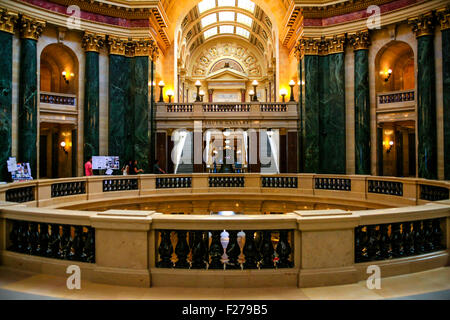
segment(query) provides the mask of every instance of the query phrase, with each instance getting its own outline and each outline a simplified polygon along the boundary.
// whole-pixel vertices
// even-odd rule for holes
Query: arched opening
[[[74,52],[69,48],[62,44],[51,44],[43,49],[40,59],[40,125],[39,174],[40,178],[56,178],[76,176],[77,102],[78,85],[79,65],[78,60]]]
[[[377,101],[377,125],[378,135],[377,139],[378,157],[378,174],[388,176],[416,176],[416,148],[415,125],[415,68],[414,53],[409,44],[399,41],[392,41],[379,50],[375,60],[376,68],[375,78]]]

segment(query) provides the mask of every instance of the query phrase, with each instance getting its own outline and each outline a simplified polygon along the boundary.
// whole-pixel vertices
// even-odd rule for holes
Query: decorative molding
[[[319,38],[301,38],[299,42],[299,48],[301,57],[305,56],[306,55],[318,55],[319,53],[319,48],[321,43],[321,39]]]
[[[342,35],[336,35],[331,38],[326,38],[326,40],[327,54],[343,53],[345,50],[346,41],[347,39],[345,34],[340,34]]]
[[[429,35],[433,35],[434,31],[435,22],[435,18],[432,11],[414,18],[408,19],[408,24],[412,25],[412,30],[415,34],[417,38],[420,37]]]
[[[82,46],[85,50],[86,52],[90,51],[97,52],[104,46],[105,39],[105,35],[101,35],[87,31],[85,31],[82,40]]]
[[[0,8],[0,31],[2,31],[14,34],[14,28],[16,23],[18,19],[18,13],[10,11],[6,9]]]
[[[448,30],[446,29],[450,29],[450,7],[445,7],[447,8],[438,9],[436,12],[440,25],[441,31]]]
[[[108,37],[107,43],[108,45],[108,52],[111,56],[111,54],[117,55],[121,55],[125,56],[125,55],[129,56],[132,54],[130,53],[131,49],[128,43],[128,39],[124,38],[112,37]]]
[[[362,30],[364,31],[359,31],[355,33],[351,34],[348,35],[349,42],[353,47],[354,51],[361,50],[368,50],[371,43],[370,40],[369,31],[367,30]]]
[[[19,25],[20,30],[21,38],[36,40],[37,41],[46,25],[46,21],[34,18],[33,18],[23,15],[20,20]]]
[[[344,1],[327,5],[320,6],[316,5],[314,6],[310,5],[298,6],[302,8],[304,18],[311,19],[316,19],[327,18],[347,14],[352,13],[357,11],[366,10],[369,6],[374,5],[378,6],[392,2],[392,0],[353,0],[349,1]]]

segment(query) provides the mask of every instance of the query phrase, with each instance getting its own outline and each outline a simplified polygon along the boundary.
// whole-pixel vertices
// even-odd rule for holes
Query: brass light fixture
[[[163,93],[163,89],[165,85],[164,81],[161,80],[158,85],[159,85],[160,89],[160,95],[159,102],[164,102]]]

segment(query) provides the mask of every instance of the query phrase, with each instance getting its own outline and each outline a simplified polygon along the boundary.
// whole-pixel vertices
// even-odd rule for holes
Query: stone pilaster
[[[37,178],[37,120],[38,116],[37,107],[37,41],[45,26],[45,21],[30,18],[26,16],[22,16],[19,23],[21,38],[20,59],[19,82],[19,101],[18,124],[19,139],[18,154],[18,162],[26,162],[30,163],[31,171],[33,178]]]
[[[437,11],[442,35],[442,54],[443,76],[443,106],[444,112],[443,116],[444,126],[444,180],[450,180],[450,8],[444,8]]]
[[[437,179],[437,137],[436,114],[436,86],[434,52],[434,16],[430,13],[408,21],[412,26],[412,30],[416,35],[418,44],[417,57],[418,72],[417,77],[417,101],[418,141],[418,164],[419,170],[418,174],[420,178],[433,179]]]
[[[305,80],[305,102],[303,107],[304,111],[304,129],[303,133],[304,149],[304,172],[311,173],[319,173],[319,132],[320,128],[319,117],[320,98],[319,67],[319,51],[320,39],[313,39],[307,38],[300,40],[300,45],[301,55],[304,56]]]
[[[82,45],[86,52],[85,67],[85,86],[84,109],[84,157],[85,161],[92,156],[99,156],[99,73],[99,50],[104,46],[104,36],[87,32],[83,35]]]
[[[0,128],[0,181],[6,181],[10,179],[10,175],[8,172],[6,162],[11,155],[12,141],[12,44],[15,24],[18,18],[18,14],[4,9],[0,9],[0,43],[2,44],[0,47]]]
[[[369,80],[369,66],[368,51],[370,44],[369,32],[368,30],[349,35],[350,42],[354,50],[354,95],[355,117],[355,174],[371,175],[371,171],[370,116],[370,103]]]

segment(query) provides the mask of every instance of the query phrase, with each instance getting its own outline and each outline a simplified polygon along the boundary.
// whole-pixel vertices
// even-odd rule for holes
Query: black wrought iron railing
[[[22,203],[32,201],[36,200],[35,199],[35,187],[33,186],[28,186],[30,187],[15,188],[6,190],[5,196],[5,200],[9,202],[13,202]]]
[[[192,182],[192,178],[190,177],[171,177],[167,178],[156,178],[156,189],[169,188],[191,188]]]
[[[388,195],[403,196],[403,183],[401,182],[397,182],[378,180],[368,180],[368,192],[371,193],[385,194]]]
[[[103,192],[125,191],[130,190],[138,190],[138,179],[112,179],[110,180],[103,180]]]
[[[449,189],[447,188],[437,186],[420,184],[420,200],[435,201],[448,200],[449,198]]]
[[[212,176],[214,177],[209,177],[209,187],[244,187],[244,183],[245,183],[244,177],[230,177],[232,176],[226,177],[216,177]]]
[[[333,190],[350,191],[351,191],[351,179],[341,178],[315,178],[315,189]]]
[[[261,177],[261,181],[263,189],[264,188],[297,188],[298,186],[298,178],[296,177]]]
[[[211,270],[216,269],[224,270],[233,269],[263,269],[290,268],[294,267],[293,258],[293,253],[291,244],[292,230],[265,230],[261,231],[249,230],[242,231],[234,230],[228,230],[228,242],[221,238],[221,230],[206,231],[202,230],[191,231],[181,230],[159,230],[160,240],[158,248],[158,258],[156,266],[160,268],[205,269]],[[172,240],[176,243],[174,247]]]
[[[51,196],[52,198],[56,197],[60,197],[73,195],[84,194],[86,193],[86,186],[84,181],[79,181],[81,182],[71,182],[52,184],[51,187]]]
[[[91,227],[85,226],[60,224],[52,223],[32,222],[17,220],[6,220],[11,229],[9,233],[9,246],[7,247],[9,251],[32,255],[58,259],[69,260],[91,263],[95,263],[95,229]]]
[[[425,220],[411,221],[399,223],[372,225],[360,226],[355,229],[355,263],[390,259],[418,255],[444,249],[443,236],[440,219],[429,219]]]

